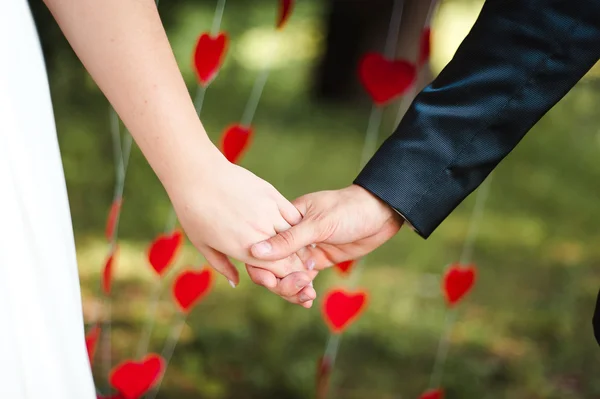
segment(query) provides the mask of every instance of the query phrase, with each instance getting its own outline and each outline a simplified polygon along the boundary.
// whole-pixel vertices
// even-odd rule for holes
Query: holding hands
[[[186,167],[187,173],[176,173],[179,177],[175,183],[166,186],[181,224],[191,242],[203,255],[212,267],[227,278],[234,288],[239,282],[239,273],[227,256],[253,265],[252,276],[264,286],[290,302],[310,307],[316,295],[311,283],[318,272],[307,269],[298,255],[294,253],[278,259],[259,259],[250,253],[251,244],[267,239],[287,230],[302,219],[301,213],[271,185],[247,170],[229,162],[216,150],[202,160],[203,165],[191,165]]]

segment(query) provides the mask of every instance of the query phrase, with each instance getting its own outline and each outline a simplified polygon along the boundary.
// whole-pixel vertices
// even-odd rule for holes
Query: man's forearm
[[[474,26],[452,60],[434,81],[417,96],[395,133],[386,141],[354,182],[365,188],[383,200],[405,217],[421,236],[428,237],[447,216],[475,189],[545,113],[565,95],[600,58],[600,2],[593,0],[570,2],[555,0],[488,0]]]

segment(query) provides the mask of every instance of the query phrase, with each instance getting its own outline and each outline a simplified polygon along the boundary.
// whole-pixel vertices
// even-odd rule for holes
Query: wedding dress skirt
[[[3,0],[0,15],[0,369],[0,399],[95,399],[96,395],[86,350],[79,283],[70,213],[63,170],[56,135],[54,118],[43,56],[33,20],[26,0]]]

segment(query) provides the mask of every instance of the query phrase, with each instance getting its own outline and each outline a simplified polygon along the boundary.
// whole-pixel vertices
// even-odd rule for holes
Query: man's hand
[[[303,216],[302,222],[265,241],[255,244],[251,248],[252,255],[256,258],[267,261],[285,259],[296,252],[308,268],[319,270],[344,261],[359,258],[373,251],[395,235],[403,224],[403,219],[389,206],[360,186],[354,185],[340,190],[316,192],[296,199],[293,203]]]

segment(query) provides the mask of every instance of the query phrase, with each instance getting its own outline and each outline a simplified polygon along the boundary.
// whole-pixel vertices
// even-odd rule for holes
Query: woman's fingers
[[[271,272],[265,269],[260,268],[252,266],[246,264],[247,271],[250,278],[255,284],[260,285],[270,290],[277,288],[278,278]]]
[[[226,255],[213,249],[209,247],[203,247],[200,252],[203,254],[207,262],[218,272],[227,278],[231,286],[234,287],[239,284],[239,275],[238,271]]]
[[[299,304],[316,299],[316,292],[312,286],[312,281],[317,275],[317,271],[305,272],[298,272],[292,273],[281,279],[276,278],[274,274],[266,270],[246,264],[246,268],[251,280],[258,285],[263,286],[277,295],[282,297],[292,303]]]

